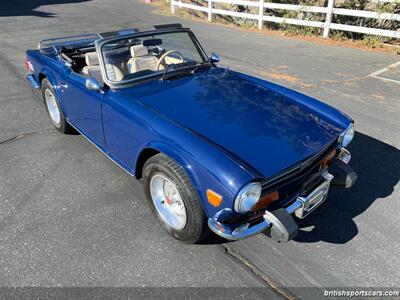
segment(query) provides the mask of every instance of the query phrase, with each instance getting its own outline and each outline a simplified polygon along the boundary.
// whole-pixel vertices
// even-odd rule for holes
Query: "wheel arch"
[[[40,87],[41,85],[41,84],[43,80],[44,79],[48,77],[42,72],[41,71],[38,75],[38,80]]]
[[[138,179],[142,178],[143,172],[143,168],[147,160],[153,156],[161,153],[165,155],[177,163],[185,172],[198,195],[202,208],[208,216],[208,211],[207,206],[204,202],[198,182],[198,179],[188,159],[177,150],[163,143],[159,142],[153,142],[148,145],[142,149],[137,157],[135,167],[135,177]]]
[[[147,160],[154,156],[155,155],[160,153],[160,151],[153,148],[148,147],[143,149],[142,150],[139,154],[136,160],[134,171],[134,172],[136,179],[141,179],[142,177],[143,172],[143,168]]]
[[[190,178],[192,183],[196,188],[197,185],[195,179],[195,175],[190,169],[188,160],[181,155],[178,151],[167,145],[163,143],[159,142],[152,142],[142,149],[137,157],[134,170],[135,170],[135,177],[138,179],[142,178],[143,169],[145,162],[153,156],[160,153],[165,155],[169,157],[169,158],[173,160],[182,167]]]
[[[58,96],[59,90],[57,87],[58,87],[56,83],[57,82],[55,76],[52,75],[48,68],[44,67],[38,72],[38,81],[41,87],[42,85],[42,81],[45,79],[47,79],[52,87],[58,98],[59,100],[59,94]]]
[[[49,68],[45,66],[38,73],[38,81],[41,88],[42,86],[42,80],[47,79],[53,89],[53,91],[62,110],[65,115],[65,109],[64,104],[62,100],[61,93],[56,77],[53,75],[53,71]]]

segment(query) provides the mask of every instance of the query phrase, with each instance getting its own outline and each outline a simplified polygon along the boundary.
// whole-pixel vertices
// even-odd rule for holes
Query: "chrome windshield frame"
[[[104,83],[113,88],[118,88],[123,87],[127,85],[130,86],[130,85],[162,76],[162,72],[151,74],[145,75],[141,77],[122,81],[113,81],[108,79],[107,77],[105,65],[105,59],[103,51],[103,46],[109,43],[116,42],[124,40],[131,38],[136,38],[148,36],[154,36],[164,34],[184,32],[188,33],[188,34],[203,60],[202,64],[211,61],[194,34],[189,28],[169,28],[167,29],[162,29],[147,31],[139,32],[128,35],[114,37],[98,40],[95,43],[96,51],[98,54],[101,72],[103,79]]]

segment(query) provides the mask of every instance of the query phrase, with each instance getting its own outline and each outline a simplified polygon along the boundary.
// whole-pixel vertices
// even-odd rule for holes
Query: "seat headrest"
[[[85,54],[85,61],[87,66],[98,66],[99,64],[99,62],[97,52],[89,52]]]
[[[146,56],[148,54],[148,50],[145,46],[141,45],[135,45],[131,47],[130,50],[132,58],[134,58],[142,56]]]

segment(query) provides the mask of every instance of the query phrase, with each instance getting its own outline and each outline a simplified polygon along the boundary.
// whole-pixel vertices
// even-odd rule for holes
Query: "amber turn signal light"
[[[279,192],[277,191],[273,191],[261,197],[259,201],[251,208],[252,211],[256,211],[275,201],[279,199]]]
[[[321,164],[322,167],[326,167],[329,163],[335,156],[336,154],[336,149],[334,149],[330,152],[322,159]]]
[[[208,189],[206,193],[207,195],[208,202],[215,207],[218,207],[220,204],[222,200],[222,196],[209,189]]]

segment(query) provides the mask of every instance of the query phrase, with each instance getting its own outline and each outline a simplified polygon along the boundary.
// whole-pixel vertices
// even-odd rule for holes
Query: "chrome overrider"
[[[277,226],[282,226],[278,219],[268,211],[265,211],[262,221],[256,224],[251,225],[251,224],[247,222],[240,224],[228,224],[219,222],[216,218],[209,218],[208,225],[213,232],[222,237],[229,240],[237,240],[246,238],[265,231],[271,228],[275,223]],[[289,215],[293,214],[300,219],[304,218],[317,208],[327,197],[331,182],[335,177],[327,171],[322,174],[323,182],[306,196],[298,196],[295,201],[284,209]],[[351,155],[346,149],[342,148],[339,152],[338,159],[339,159],[347,164],[351,160]]]

